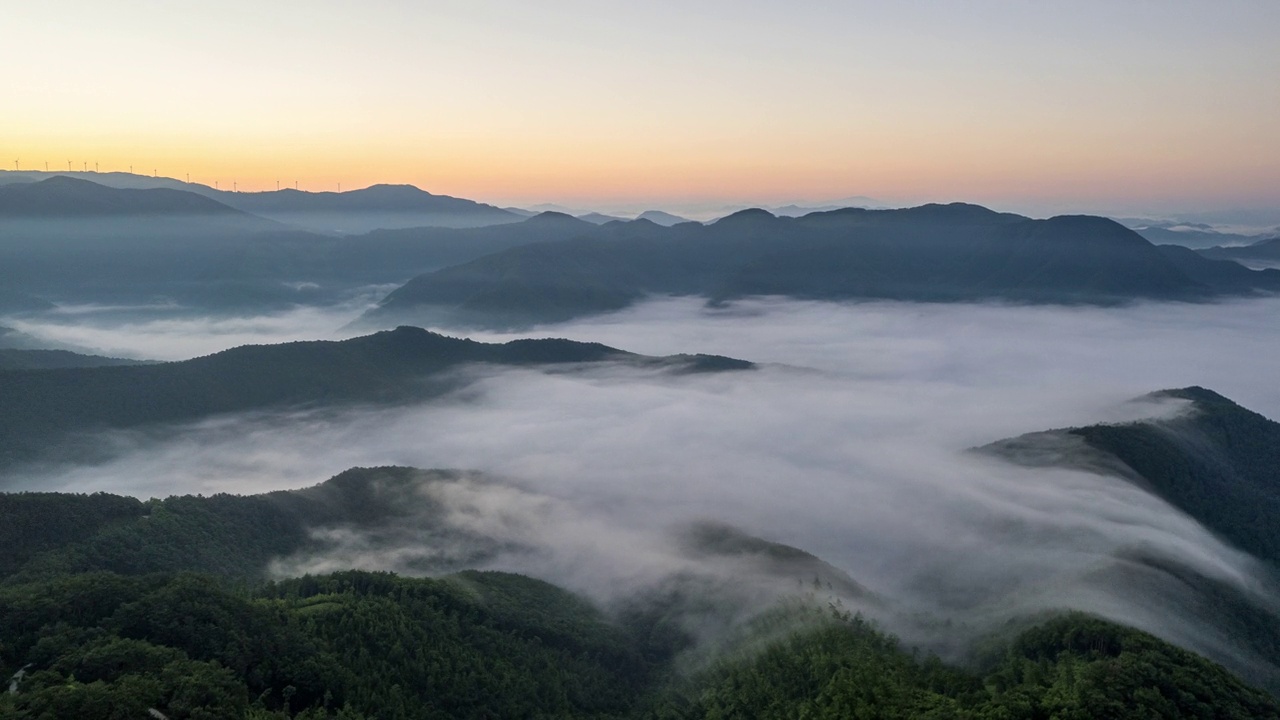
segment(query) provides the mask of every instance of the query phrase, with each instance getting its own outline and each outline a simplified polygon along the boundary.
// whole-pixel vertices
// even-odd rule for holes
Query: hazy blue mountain
[[[556,340],[518,340],[499,345],[448,337],[417,328],[403,327],[345,341],[317,341],[241,347],[186,361],[130,366],[0,371],[0,397],[4,398],[4,412],[0,414],[0,464],[38,454],[49,445],[75,433],[158,425],[195,420],[217,414],[266,409],[309,408],[355,404],[398,404],[424,399],[458,387],[458,379],[427,381],[445,370],[471,363],[506,365],[572,364],[611,361],[664,367],[680,373],[751,368],[751,363],[712,356],[644,357],[598,344]]]
[[[11,215],[0,214],[0,313],[49,310],[51,299],[63,303],[154,304],[167,301],[195,312],[277,307],[300,303],[332,302],[367,285],[403,282],[415,275],[526,243],[560,239],[584,223],[556,214],[503,232],[498,225],[469,229],[425,227],[353,235],[320,234],[288,229],[285,225],[231,208],[195,193],[169,189],[115,189],[74,178],[53,178],[38,182],[0,186],[0,198],[10,197]],[[417,197],[420,191],[385,188],[356,197],[354,207],[377,208],[380,195]]]
[[[670,226],[691,221],[686,218],[659,210],[648,210],[639,214],[635,219],[640,220],[646,220],[662,226]]]
[[[1114,218],[1119,222],[1133,230],[1157,245],[1167,244],[1193,248],[1198,250],[1218,246],[1234,246],[1247,245],[1257,242],[1262,236],[1224,230],[1212,225],[1200,222],[1188,222],[1172,220],[1155,220],[1143,218]]]
[[[79,180],[110,188],[136,190],[162,189],[199,195],[235,209],[316,232],[358,234],[381,228],[438,227],[474,227],[518,221],[524,214],[465,199],[433,194],[409,185],[379,185],[341,192],[317,192],[288,188],[274,191],[238,192],[227,189],[231,182],[222,182],[220,188],[168,178],[118,172],[9,172],[0,174],[0,187],[33,184],[56,177]]]
[[[1273,263],[1280,262],[1280,237],[1272,237],[1259,240],[1249,245],[1222,247],[1223,246],[1207,248],[1199,251],[1201,255],[1212,259],[1229,260],[1245,263],[1252,262]]]
[[[779,295],[811,299],[889,299],[936,302],[998,300],[1021,302],[1110,304],[1139,299],[1205,300],[1216,296],[1280,290],[1280,274],[1231,269],[1157,247],[1112,220],[1072,215],[1038,221],[962,203],[895,210],[850,209],[783,219],[762,210],[745,210],[705,226],[691,223],[665,228],[643,221],[582,228],[560,242],[527,245],[417,277],[389,295],[365,319],[375,325],[412,320],[437,324],[508,326],[555,321],[618,309],[653,294],[700,295],[716,303],[754,295]]]
[[[592,212],[577,216],[581,220],[594,224],[601,225],[609,222],[622,221],[626,221],[626,218],[595,212]]]
[[[0,370],[30,370],[60,368],[75,368],[145,364],[141,361],[82,354],[63,350],[27,349],[8,349],[0,347]]]
[[[1280,270],[1269,267],[1253,269],[1243,264],[1250,261],[1244,258],[1237,259],[1210,255],[1204,251],[1198,251],[1185,247],[1174,245],[1163,245],[1158,247],[1168,261],[1193,280],[1211,287],[1246,287],[1253,286],[1270,291],[1275,291],[1277,280],[1280,280]]]
[[[766,208],[775,215],[787,217],[799,217],[816,212],[828,212],[851,208],[870,209],[889,209],[889,206],[882,202],[865,196],[856,196],[823,203],[794,203],[778,206],[770,206]]]
[[[146,216],[150,215],[193,216],[242,215],[236,209],[212,199],[195,193],[169,189],[119,189],[76,178],[57,176],[38,182],[0,185],[0,219],[65,219],[110,216]]]
[[[392,185],[380,184],[361,189],[342,192],[312,192],[290,189],[249,193],[215,192],[214,196],[227,205],[278,221],[320,231],[357,234],[379,229],[393,229],[432,226],[437,227],[468,228],[516,222],[522,219],[520,215],[493,206],[455,197],[433,194],[410,185]]]
[[[24,170],[24,171],[0,170],[0,185],[32,183],[55,177],[67,177],[89,181],[97,184],[119,189],[148,189],[161,188],[192,191],[206,186],[161,176],[152,176],[128,172],[106,171],[84,171],[74,168],[82,166],[74,165],[64,173],[55,164],[53,171],[46,171]]]

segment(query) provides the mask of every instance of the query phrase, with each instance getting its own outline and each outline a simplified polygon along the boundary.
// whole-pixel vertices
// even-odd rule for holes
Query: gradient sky
[[[816,201],[863,194],[889,201],[967,200],[1020,211],[1138,212],[1280,206],[1280,2],[1150,0],[903,2],[708,0],[587,1],[229,0],[196,3],[153,0],[2,0],[0,152],[30,170],[98,162],[103,170],[129,169],[251,189],[274,189],[276,180],[314,190],[394,181],[501,204],[552,202],[603,208],[650,204]]]

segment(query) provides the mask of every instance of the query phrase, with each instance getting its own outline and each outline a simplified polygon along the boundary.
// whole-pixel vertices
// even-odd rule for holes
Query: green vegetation
[[[798,631],[761,649],[729,657],[665,695],[650,716],[664,720],[703,718],[927,718],[1010,720],[1016,718],[1091,720],[1102,718],[1280,718],[1280,706],[1273,698],[1243,685],[1219,667],[1143,633],[1075,613],[1054,618],[1015,637],[1002,652],[979,664],[979,671],[965,671],[902,649],[896,641],[857,617],[836,611],[829,618],[811,618],[809,629]]]
[[[1195,387],[1154,393],[1152,399],[1181,399],[1194,403],[1193,409],[1185,415],[1166,420],[1078,428],[1070,431],[1098,449],[1114,455],[1139,474],[1158,495],[1246,551],[1273,562],[1280,562],[1280,535],[1276,531],[1280,515],[1280,424],[1254,413],[1207,389]]]
[[[673,718],[1276,718],[1280,707],[1272,697],[1248,688],[1215,665],[1142,633],[1080,615],[1061,616],[1023,633],[976,670],[959,669],[906,650],[862,619],[797,601],[758,620],[743,633],[744,643],[693,675],[672,675],[669,655],[646,645],[636,628],[610,621],[587,603],[548,584],[513,574],[468,572],[440,579],[408,579],[380,573],[346,572],[232,592],[209,576],[87,574],[0,588],[0,673],[24,671],[11,694],[0,695],[0,713],[7,717],[139,717],[152,707],[172,718],[486,718],[490,717]]]
[[[324,527],[374,528],[386,531],[405,525],[439,524],[435,505],[422,490],[430,484],[455,480],[460,473],[388,467],[351,469],[313,488],[248,496],[221,494],[210,496],[178,496],[145,502],[103,493],[80,495],[52,493],[0,494],[0,578],[11,582],[54,577],[65,574],[107,571],[127,575],[184,571],[206,573],[243,582],[265,581],[270,560],[308,551],[323,552],[327,545],[311,537],[310,529]]]
[[[9,673],[28,667],[14,694],[0,696],[0,714],[9,717],[144,717],[148,707],[159,709],[171,718],[324,717],[361,718],[612,717],[628,709],[641,687],[650,682],[650,670],[619,628],[605,621],[591,606],[557,588],[520,576],[473,572],[438,580],[351,572],[268,585],[251,593],[230,591],[208,576],[180,575],[127,578],[112,574],[88,574],[0,589],[0,668]]]
[[[423,484],[458,480],[462,474],[404,468],[351,469],[316,488],[254,496],[177,497],[146,502],[117,496],[26,493],[0,497],[0,678],[12,677],[14,692],[0,694],[0,716],[19,718],[138,718],[153,708],[170,718],[652,718],[1031,718],[1280,718],[1276,699],[1247,687],[1215,664],[1142,633],[1079,614],[1059,616],[989,643],[989,650],[963,668],[904,648],[870,623],[810,594],[789,599],[694,653],[682,622],[679,599],[638,596],[614,615],[543,581],[505,573],[465,571],[430,580],[356,571],[270,582],[264,570],[272,559],[318,547],[309,529],[334,526],[381,532],[402,525],[445,527]],[[729,528],[706,524],[683,540],[708,557],[747,555],[816,571],[826,565],[809,554],[749,537]],[[849,580],[850,597],[862,591]]]

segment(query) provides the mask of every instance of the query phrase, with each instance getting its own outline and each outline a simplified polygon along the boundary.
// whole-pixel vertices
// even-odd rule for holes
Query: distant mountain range
[[[0,174],[0,191],[16,191],[24,186],[37,185],[52,180],[75,187],[69,180],[122,190],[162,190],[187,193],[215,201],[222,206],[312,231],[357,234],[384,228],[435,227],[474,227],[519,221],[522,215],[474,201],[429,193],[409,185],[379,185],[343,192],[313,192],[290,189],[258,192],[237,192],[164,178],[153,178],[125,173],[14,173]],[[61,205],[54,202],[49,210],[66,214],[102,213],[95,205]],[[149,195],[151,202],[160,203],[162,195]],[[186,203],[198,206],[195,200],[187,198]],[[36,196],[47,194],[37,190]],[[4,203],[0,199],[0,214]]]
[[[648,221],[663,226],[670,226],[685,222],[690,222],[690,220],[659,210],[647,210],[638,215],[633,219]],[[591,212],[575,216],[580,219],[595,224],[600,225],[611,222],[628,222],[628,218],[618,215],[613,215],[596,212]]]
[[[146,364],[141,361],[81,354],[64,350],[48,350],[12,349],[0,347],[0,370],[30,370],[64,368],[78,368]]]
[[[239,211],[222,203],[195,193],[165,188],[147,189],[118,189],[71,177],[56,176],[38,182],[17,184],[0,185],[0,218],[62,219],[113,216],[166,215],[193,216],[240,215]]]
[[[1118,218],[1117,220],[1153,243],[1158,245],[1167,244],[1179,245],[1196,249],[1203,249],[1218,246],[1228,246],[1247,245],[1258,241],[1260,236],[1222,231],[1208,224],[1145,220],[1145,219]]]
[[[1229,260],[1245,263],[1253,262],[1268,263],[1280,263],[1280,237],[1272,237],[1257,241],[1249,245],[1207,248],[1199,251],[1203,256],[1214,259]]]
[[[217,414],[252,410],[305,408],[358,404],[399,404],[427,398],[456,388],[458,380],[427,382],[429,377],[470,362],[515,366],[588,363],[608,361],[667,368],[676,373],[747,369],[751,363],[714,356],[644,357],[598,344],[556,340],[518,340],[498,345],[448,337],[417,328],[403,327],[345,341],[317,341],[242,347],[187,361],[125,366],[0,371],[0,398],[4,398],[4,412],[0,414],[0,465],[34,456],[70,434],[190,421]]]
[[[166,301],[198,311],[277,307],[339,301],[367,286],[407,282],[364,318],[371,328],[408,324],[518,326],[619,309],[652,294],[700,295],[718,303],[756,294],[832,300],[999,301],[1108,304],[1138,299],[1197,300],[1280,290],[1280,270],[1256,272],[1218,258],[1265,260],[1270,246],[1206,251],[1203,256],[1179,246],[1155,246],[1115,222],[1080,215],[1036,220],[961,203],[894,210],[847,209],[788,218],[748,209],[705,226],[654,210],[633,221],[611,221],[598,225],[552,211],[527,218],[502,210],[504,222],[473,228],[419,227],[351,235],[300,231],[204,195],[173,189],[111,188],[68,176],[0,186],[0,312],[47,310],[50,301],[133,303]],[[349,193],[214,193],[218,198],[248,202],[267,214],[292,212],[377,213],[428,207],[496,220],[488,206],[433,195],[405,186],[379,186]]]
[[[1217,264],[1185,248],[1157,247],[1114,221],[1088,216],[1063,216],[1041,221],[961,203],[896,210],[849,209],[782,219],[762,210],[742,211],[709,225],[683,224],[667,228],[644,222],[576,226],[559,242],[525,245],[417,277],[387,296],[365,319],[373,326],[412,321],[439,325],[508,327],[555,321],[620,309],[649,295],[698,295],[719,303],[756,294],[822,300],[883,299],[942,302],[996,300],[1013,302],[1111,304],[1139,299],[1194,300],[1280,290],[1280,271],[1255,272],[1233,264]]]
[[[581,224],[565,215],[532,220],[530,225],[512,233],[496,225],[464,229],[421,227],[348,235],[300,231],[188,191],[169,189],[116,189],[77,178],[55,177],[36,182],[0,185],[0,312],[29,312],[51,308],[49,298],[62,302],[139,303],[166,300],[201,311],[286,305],[299,302],[330,302],[363,285],[400,283],[418,273],[466,261],[523,243],[560,239],[564,223]],[[381,195],[417,197],[418,190],[381,188],[313,200],[353,208],[378,208]]]

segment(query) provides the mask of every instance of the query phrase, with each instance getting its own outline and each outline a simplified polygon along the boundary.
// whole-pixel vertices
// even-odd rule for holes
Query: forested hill
[[[351,403],[394,403],[419,399],[457,387],[457,378],[442,378],[441,371],[473,363],[521,366],[612,361],[668,367],[675,371],[709,371],[750,368],[750,363],[711,356],[644,357],[598,344],[555,339],[513,341],[503,344],[489,344],[444,336],[417,328],[405,327],[343,341],[314,341],[242,347],[187,361],[133,366],[0,371],[0,398],[4,398],[5,410],[0,416],[0,463],[30,456],[45,444],[70,433],[193,420],[215,414],[273,408],[312,407]]]
[[[379,468],[349,471],[315,488],[250,497],[185,497],[145,502],[110,495],[0,494],[0,638],[0,677],[12,678],[9,691],[0,695],[0,716],[17,718],[112,717],[231,718],[322,720],[513,717],[694,719],[701,718],[954,718],[962,720],[1037,720],[1051,717],[1280,718],[1280,704],[1210,662],[1142,633],[1074,613],[1041,620],[990,642],[967,667],[951,666],[902,646],[892,637],[832,602],[817,582],[731,628],[716,644],[693,655],[701,615],[683,616],[668,603],[643,595],[611,611],[540,580],[511,574],[468,571],[431,579],[348,571],[263,584],[259,569],[265,559],[324,539],[300,530],[327,522],[371,534],[406,518],[421,528],[445,524],[421,484],[478,480],[460,473]],[[809,572],[817,558],[726,529],[703,527],[689,539],[703,557],[759,555]],[[705,611],[707,598],[692,594],[683,605]]]
[[[1192,409],[1183,415],[1160,421],[1112,425],[1098,425],[1070,430],[1093,447],[1118,457],[1148,482],[1157,494],[1244,550],[1280,565],[1280,425],[1205,388],[1191,387],[1152,394],[1151,400],[1180,399],[1192,402]]]
[[[332,550],[331,543],[312,534],[317,530],[337,528],[367,532],[366,549],[371,552],[411,544],[447,543],[457,553],[432,560],[425,550],[416,571],[437,573],[472,566],[496,550],[493,540],[447,525],[441,505],[431,498],[431,488],[465,482],[488,482],[474,473],[394,467],[350,469],[314,487],[255,495],[178,496],[144,502],[134,498],[105,494],[21,493],[0,495],[0,545],[7,549],[0,557],[0,582],[45,578],[62,574],[106,571],[130,576],[159,572],[199,572],[242,581],[265,582],[271,561]]]
[[[708,225],[685,223],[666,228],[643,220],[582,229],[560,242],[520,247],[419,276],[389,295],[365,319],[379,325],[429,317],[435,323],[504,326],[559,320],[619,309],[652,294],[699,295],[718,302],[753,295],[777,295],[813,299],[875,298],[934,302],[997,300],[1022,302],[1108,304],[1140,299],[1202,300],[1222,295],[1280,290],[1280,271],[1220,272],[1199,255],[1173,255],[1113,221],[1083,215],[1036,220],[961,203],[896,210],[847,209],[792,218],[776,217],[762,210],[745,210]]]
[[[1118,424],[1102,424],[1041,433],[998,443],[986,449],[1026,464],[1061,465],[1117,474],[1135,481],[1245,551],[1280,565],[1280,425],[1206,388],[1192,387],[1156,392],[1137,400],[1147,402],[1187,401],[1186,410],[1171,417]],[[1056,438],[1080,438],[1092,452],[1082,453],[1069,446],[1058,445],[1063,451],[1039,452]]]

